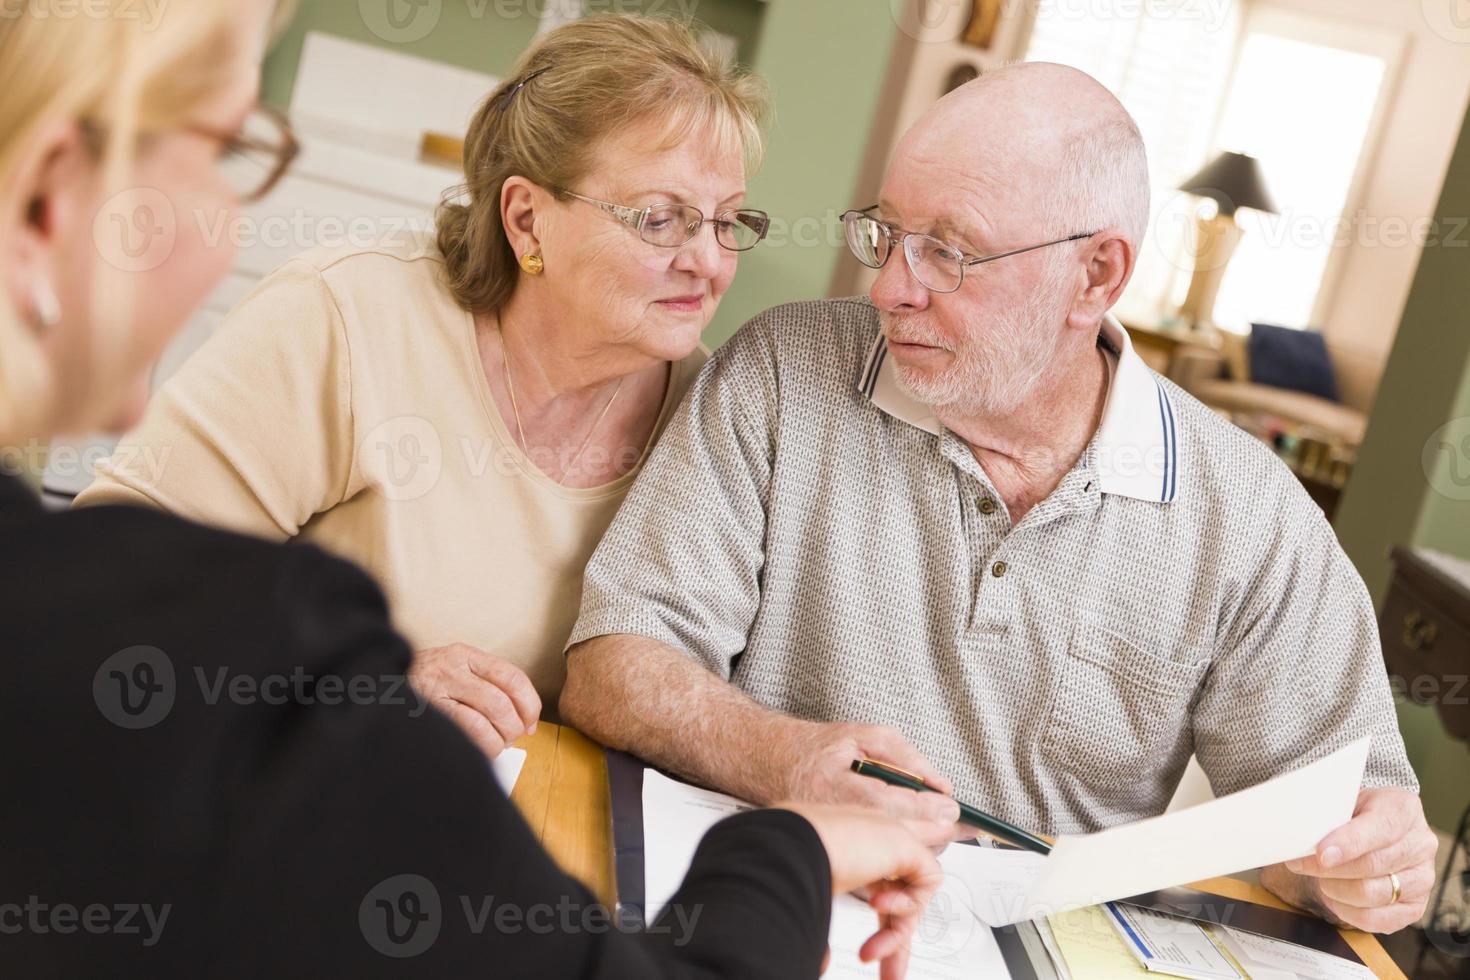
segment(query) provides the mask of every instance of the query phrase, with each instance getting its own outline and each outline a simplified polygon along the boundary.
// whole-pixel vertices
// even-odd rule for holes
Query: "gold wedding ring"
[[[1401,897],[1401,882],[1397,874],[1392,872],[1388,874],[1392,887],[1392,894],[1388,906],[1396,905],[1399,901]]]

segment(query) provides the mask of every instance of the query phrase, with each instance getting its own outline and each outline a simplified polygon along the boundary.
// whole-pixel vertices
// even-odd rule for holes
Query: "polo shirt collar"
[[[1156,502],[1171,502],[1176,497],[1178,482],[1178,446],[1173,399],[1157,375],[1135,354],[1126,330],[1110,313],[1101,321],[1100,342],[1117,356],[1102,421],[1089,448],[1103,493]],[[888,345],[880,332],[871,348],[858,378],[858,390],[884,413],[937,436],[943,429],[932,408],[906,394],[898,384],[888,354]]]

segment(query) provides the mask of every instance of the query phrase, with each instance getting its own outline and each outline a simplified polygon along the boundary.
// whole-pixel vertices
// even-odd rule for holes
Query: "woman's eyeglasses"
[[[181,127],[184,131],[216,141],[221,145],[222,169],[241,203],[253,203],[262,199],[278,184],[300,152],[300,145],[285,117],[269,107],[257,106],[238,132],[230,133],[199,124],[188,124]],[[105,124],[85,119],[82,124],[84,134],[95,151],[101,153],[107,131]]]
[[[742,209],[721,212],[707,219],[702,211],[691,206],[676,204],[659,204],[640,209],[591,198],[565,189],[558,189],[558,194],[594,205],[639,232],[643,241],[660,247],[675,248],[685,245],[695,237],[704,223],[714,224],[717,244],[728,250],[737,252],[749,250],[765,238],[770,226],[769,214],[760,210]]]
[[[854,256],[868,268],[877,269],[883,267],[897,245],[902,248],[909,269],[919,283],[934,292],[947,293],[957,291],[963,282],[965,270],[971,266],[1053,245],[1091,237],[1095,232],[1083,233],[986,256],[970,256],[946,242],[928,235],[905,232],[874,217],[870,212],[876,209],[876,205],[861,211],[851,210],[842,215],[847,244]]]
[[[255,109],[237,133],[230,134],[197,125],[187,127],[190,131],[219,141],[222,145],[223,169],[241,203],[253,203],[262,199],[278,184],[300,152],[300,146],[288,121],[278,111],[262,106]]]

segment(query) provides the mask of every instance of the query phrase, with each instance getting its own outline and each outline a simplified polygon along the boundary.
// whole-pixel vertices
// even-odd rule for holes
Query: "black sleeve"
[[[251,731],[250,757],[240,765],[219,902],[213,973],[225,976],[300,975],[455,977],[760,978],[817,976],[826,943],[831,904],[830,868],[819,838],[809,822],[789,811],[757,811],[725,820],[708,834],[670,911],[645,933],[632,934],[580,884],[559,870],[496,783],[484,758],[452,723],[401,690],[408,703],[392,704],[388,688],[407,671],[409,648],[390,628],[376,589],[361,573],[312,551],[276,592],[289,607],[288,643],[314,649],[310,659],[381,693],[372,704],[287,706],[266,730]]]
[[[649,932],[667,934],[660,953],[679,953],[682,935],[699,941],[683,946],[683,952],[671,961],[684,966],[657,975],[716,977],[818,976],[826,946],[832,902],[830,868],[825,850],[810,822],[788,810],[753,810],[725,819],[712,828],[702,841],[684,883]]]

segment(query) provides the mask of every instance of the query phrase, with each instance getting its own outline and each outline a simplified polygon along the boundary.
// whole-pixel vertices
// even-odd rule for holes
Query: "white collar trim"
[[[1100,334],[1105,345],[1118,353],[1104,415],[1093,442],[1100,491],[1155,502],[1170,502],[1176,497],[1178,482],[1178,444],[1174,403],[1158,376],[1134,352],[1127,332],[1110,313],[1103,318]],[[871,349],[858,378],[858,390],[884,413],[938,436],[943,427],[931,408],[901,390],[888,357],[888,345],[880,332]]]

